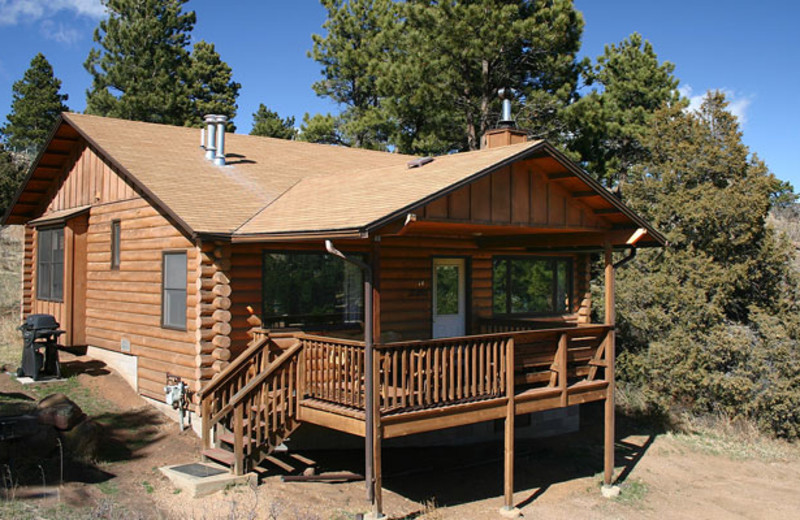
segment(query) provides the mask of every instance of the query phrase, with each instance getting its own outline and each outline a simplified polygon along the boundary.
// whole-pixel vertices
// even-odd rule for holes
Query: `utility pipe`
[[[373,518],[379,518],[383,515],[378,509],[375,488],[376,481],[373,461],[374,453],[374,432],[375,428],[374,405],[374,366],[372,284],[372,270],[370,265],[356,258],[348,257],[336,248],[330,240],[325,240],[325,248],[328,253],[356,266],[362,271],[364,279],[364,309],[365,319],[364,332],[365,354],[365,480],[367,484],[367,500],[372,504]]]

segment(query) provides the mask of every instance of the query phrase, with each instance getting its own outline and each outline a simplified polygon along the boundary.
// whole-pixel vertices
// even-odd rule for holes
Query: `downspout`
[[[623,266],[632,260],[636,257],[637,249],[635,245],[629,245],[629,251],[627,255],[615,263],[614,263],[612,268],[617,269]]]
[[[365,319],[364,332],[365,354],[365,480],[367,484],[367,499],[372,505],[374,518],[381,518],[381,512],[377,510],[377,503],[375,499],[375,471],[373,462],[375,418],[374,413],[374,363],[372,289],[372,270],[370,265],[358,259],[345,256],[342,252],[335,248],[331,240],[325,240],[325,248],[328,253],[338,257],[351,264],[356,266],[362,271],[364,278],[364,309]]]

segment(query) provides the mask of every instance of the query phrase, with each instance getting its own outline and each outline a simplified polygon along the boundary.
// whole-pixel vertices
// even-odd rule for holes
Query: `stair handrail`
[[[272,373],[281,368],[284,362],[289,359],[298,351],[302,348],[303,342],[299,339],[294,342],[277,358],[271,363],[267,369],[261,372],[251,380],[235,394],[231,398],[228,403],[209,419],[209,427],[211,426],[233,410],[247,395],[247,394],[266,380]]]
[[[205,386],[198,391],[198,398],[202,400],[219,388],[222,384],[226,382],[237,373],[240,367],[252,360],[257,354],[261,352],[270,339],[267,335],[255,341],[254,343],[238,356],[227,366],[219,373]]]

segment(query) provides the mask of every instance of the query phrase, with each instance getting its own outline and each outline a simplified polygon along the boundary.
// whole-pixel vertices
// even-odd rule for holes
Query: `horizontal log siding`
[[[26,226],[24,230],[24,235],[22,273],[22,291],[21,312],[23,317],[31,313],[33,308],[33,279],[34,243],[34,230]]]
[[[74,159],[57,187],[47,208],[47,212],[62,210],[87,205],[100,204],[131,199],[137,196],[132,187],[119,174],[88,146],[84,146],[74,154]]]
[[[86,337],[88,344],[114,351],[120,351],[122,338],[130,340],[132,354],[138,356],[138,383],[140,394],[161,400],[167,372],[182,377],[193,390],[199,389],[198,380],[205,375],[198,369],[195,354],[197,248],[142,198],[130,200],[93,207],[89,219],[87,254]],[[162,282],[162,253],[166,251],[187,251],[187,303],[186,332],[161,328]],[[111,220],[120,220],[120,266],[118,270],[111,270]]]
[[[380,278],[381,337],[382,342],[430,338],[432,333],[432,258],[437,257],[467,257],[470,300],[467,333],[477,333],[477,319],[492,317],[492,256],[497,255],[519,254],[506,251],[478,249],[472,239],[461,239],[405,237],[383,237],[380,249]],[[573,262],[575,279],[571,312],[561,318],[571,322],[588,322],[588,307],[591,303],[588,294],[588,262],[585,255],[573,255]]]

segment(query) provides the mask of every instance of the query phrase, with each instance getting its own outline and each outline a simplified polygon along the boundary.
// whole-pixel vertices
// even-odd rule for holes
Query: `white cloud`
[[[0,0],[0,25],[13,25],[24,22],[32,22],[52,17],[60,11],[70,11],[77,15],[100,19],[106,11],[100,0]]]
[[[728,111],[732,113],[738,120],[741,126],[747,122],[747,112],[752,102],[752,96],[743,95],[727,88],[714,89],[719,90],[724,94],[728,104]],[[693,111],[697,110],[701,105],[706,93],[693,95],[693,89],[691,85],[685,84],[678,89],[681,95],[689,100],[689,105],[688,110]]]
[[[43,37],[66,45],[70,45],[78,41],[82,35],[82,33],[73,27],[59,22],[57,24],[51,20],[42,20],[40,27],[40,31]]]

